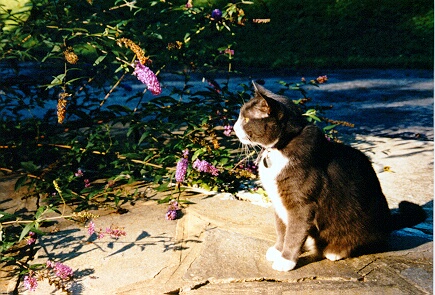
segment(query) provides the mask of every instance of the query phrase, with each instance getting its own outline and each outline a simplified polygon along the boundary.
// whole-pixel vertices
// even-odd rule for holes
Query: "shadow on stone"
[[[427,219],[423,222],[411,228],[406,228],[399,230],[393,232],[390,237],[389,242],[389,251],[396,251],[407,250],[415,248],[433,240],[433,200],[422,206],[427,214]]]

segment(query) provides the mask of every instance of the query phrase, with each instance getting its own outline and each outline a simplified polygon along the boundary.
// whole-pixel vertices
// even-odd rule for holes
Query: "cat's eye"
[[[245,123],[248,123],[249,122],[249,118],[245,117],[244,119]]]

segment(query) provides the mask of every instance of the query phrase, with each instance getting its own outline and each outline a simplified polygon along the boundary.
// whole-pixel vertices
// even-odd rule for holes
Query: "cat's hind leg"
[[[346,258],[350,257],[351,249],[346,247],[347,248],[343,248],[333,247],[329,245],[324,249],[323,256],[326,258],[331,261],[337,261]]]

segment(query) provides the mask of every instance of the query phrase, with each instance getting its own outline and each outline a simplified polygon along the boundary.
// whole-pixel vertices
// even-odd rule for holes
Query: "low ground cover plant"
[[[43,225],[61,219],[72,220],[87,228],[89,235],[119,239],[126,235],[122,228],[94,229],[96,216],[88,211],[102,207],[120,210],[123,204],[135,201],[141,197],[138,187],[152,182],[154,190],[169,190],[173,194],[160,202],[170,204],[163,216],[170,221],[176,219],[181,208],[179,194],[184,188],[195,187],[213,191],[235,192],[240,189],[241,183],[255,176],[255,156],[242,154],[236,149],[240,146],[232,136],[232,124],[236,121],[240,106],[252,93],[249,81],[230,88],[231,77],[238,74],[233,64],[237,57],[237,36],[248,20],[243,8],[252,5],[250,1],[231,2],[220,7],[192,1],[80,1],[74,4],[69,1],[17,1],[17,7],[0,6],[2,30],[1,57],[4,84],[0,90],[0,173],[17,176],[15,187],[26,198],[34,200],[36,210],[22,215],[0,210],[0,263],[17,263],[16,249],[36,249],[38,237],[45,234]],[[75,272],[60,261],[47,261],[46,265],[19,264],[24,286],[33,291],[38,280],[45,279],[67,293]],[[310,106],[307,87],[317,87],[328,80],[325,75],[315,78],[281,83],[283,92],[290,91],[295,103],[305,109],[307,119],[323,125],[326,136],[334,139],[334,126],[345,123],[325,119],[321,114],[322,108]],[[172,87],[166,77],[176,77],[177,83]],[[73,208],[71,214],[66,208]]]

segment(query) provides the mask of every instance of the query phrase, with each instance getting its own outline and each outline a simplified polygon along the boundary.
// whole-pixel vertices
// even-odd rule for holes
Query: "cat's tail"
[[[416,204],[406,201],[400,202],[398,212],[394,212],[391,216],[391,231],[414,226],[424,221],[427,217],[426,213],[422,207]]]

